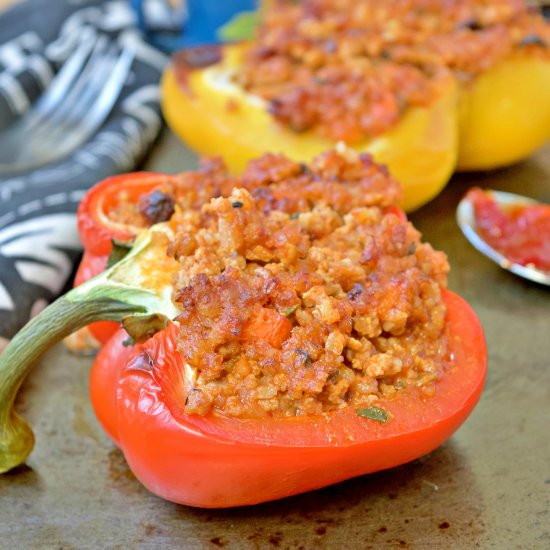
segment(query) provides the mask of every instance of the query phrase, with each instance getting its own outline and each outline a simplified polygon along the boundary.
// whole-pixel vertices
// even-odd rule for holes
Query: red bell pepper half
[[[183,412],[185,400],[184,366],[176,345],[177,326],[173,324],[143,344],[120,353],[123,330],[105,346],[96,359],[91,376],[91,393],[93,406],[103,426],[122,450],[133,472],[150,491],[168,500],[197,507],[217,508],[253,504],[285,497],[326,486],[350,478],[403,464],[430,452],[451,436],[467,417],[479,399],[486,375],[486,347],[479,320],[466,302],[450,291],[443,291],[446,305],[451,365],[438,383],[433,397],[427,397],[414,388],[400,390],[395,397],[379,400],[379,406],[388,412],[391,418],[386,424],[360,417],[352,407],[320,416],[245,420],[210,414],[206,416],[188,415]]]
[[[93,186],[85,195],[79,206],[77,213],[77,224],[79,235],[84,247],[84,253],[75,277],[74,286],[80,285],[105,270],[112,248],[113,240],[128,242],[134,240],[140,228],[114,222],[109,216],[110,210],[116,205],[118,197],[121,193],[125,193],[130,201],[137,203],[140,197],[150,191],[155,187],[170,180],[173,176],[157,173],[140,172],[114,176],[106,179]],[[100,343],[106,343],[118,329],[117,323],[107,321],[95,322],[89,326],[91,332]]]
[[[157,174],[134,174],[107,179],[88,193],[79,210],[79,227],[85,248],[85,259],[80,272],[83,283],[55,301],[30,322],[10,342],[0,356],[0,474],[22,464],[33,448],[34,437],[30,427],[13,408],[17,391],[39,357],[55,343],[75,330],[97,321],[120,321],[135,340],[145,343],[124,348],[125,332],[119,331],[100,352],[91,374],[92,403],[99,419],[121,450],[138,479],[155,494],[172,501],[199,507],[226,507],[259,503],[308,491],[350,478],[402,464],[430,452],[451,436],[471,412],[480,397],[486,373],[486,349],[480,322],[462,298],[442,289],[447,311],[446,326],[450,364],[435,385],[435,394],[429,395],[410,385],[376,402],[385,420],[362,416],[357,408],[349,406],[332,413],[286,418],[271,417],[245,420],[211,412],[205,416],[185,414],[185,402],[189,385],[185,377],[186,368],[177,343],[178,325],[170,322],[182,312],[172,301],[172,277],[182,266],[158,244],[173,231],[168,224],[157,223],[152,230],[113,222],[109,214],[122,192],[132,201],[173,177]],[[243,336],[252,338],[263,330],[262,337],[277,346],[278,337],[290,328],[289,320],[279,314],[267,324],[278,327],[275,331],[244,325]],[[131,249],[118,263],[103,272],[114,239],[135,240]]]

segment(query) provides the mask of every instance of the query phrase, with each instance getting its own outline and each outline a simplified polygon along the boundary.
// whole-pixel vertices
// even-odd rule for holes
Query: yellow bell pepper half
[[[459,147],[458,170],[478,170],[489,169],[507,165],[526,158],[550,139],[550,61],[532,55],[516,53],[475,78],[473,82],[463,85],[460,92]]]
[[[224,158],[230,170],[235,173],[242,171],[248,161],[266,152],[282,153],[295,160],[307,162],[320,153],[333,148],[335,144],[312,131],[297,133],[276,122],[269,113],[263,100],[246,92],[232,81],[231,76],[239,65],[243,52],[242,44],[223,47],[223,57],[221,61],[206,68],[191,70],[186,76],[185,84],[177,81],[177,69],[173,64],[168,67],[163,76],[161,87],[163,113],[171,129],[194,150],[202,154],[217,154]],[[408,109],[399,124],[381,136],[354,146],[358,151],[371,153],[376,161],[387,165],[390,171],[404,187],[403,207],[409,211],[421,206],[437,195],[447,182],[455,168],[458,148],[457,86],[450,76],[441,86],[436,99],[429,108],[416,107]]]

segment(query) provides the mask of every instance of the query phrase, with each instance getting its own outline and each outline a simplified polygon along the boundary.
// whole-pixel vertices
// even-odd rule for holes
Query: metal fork
[[[5,131],[0,133],[0,174],[6,174],[28,170],[48,164],[66,156],[87,141],[101,126],[111,111],[127,79],[134,56],[134,52],[126,47],[122,49],[105,36],[101,36],[94,42],[84,41],[64,64],[49,86],[32,108]]]

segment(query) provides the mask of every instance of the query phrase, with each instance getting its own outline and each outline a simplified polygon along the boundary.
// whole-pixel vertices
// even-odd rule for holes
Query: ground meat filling
[[[332,153],[322,156],[306,168],[276,156],[267,156],[251,165],[241,180],[242,186],[233,190],[229,196],[214,198],[195,210],[177,210],[169,222],[176,233],[168,251],[182,265],[174,282],[174,300],[180,305],[178,347],[183,357],[189,385],[185,405],[186,413],[203,415],[213,411],[234,417],[293,416],[319,414],[349,406],[366,407],[411,385],[430,395],[448,360],[444,325],[445,309],[439,289],[446,284],[448,266],[445,255],[420,242],[419,234],[397,209],[387,206],[387,196],[392,196],[393,184],[389,183],[386,199],[376,183],[372,204],[364,204],[375,169],[382,180],[391,182],[386,173],[362,158]]]
[[[471,78],[491,67],[515,50],[526,49],[536,55],[550,56],[550,26],[537,10],[520,0],[315,0],[278,0],[265,13],[257,37],[235,79],[246,90],[267,100],[271,114],[279,121],[296,131],[313,130],[331,139],[353,143],[379,135],[395,125],[408,107],[428,105],[436,93],[439,79],[451,71],[462,79]]]
[[[309,166],[289,160],[281,155],[267,154],[251,162],[239,179],[229,175],[223,161],[218,158],[209,158],[202,161],[198,170],[185,172],[166,180],[136,201],[131,199],[125,191],[121,191],[116,202],[106,214],[112,221],[138,227],[145,227],[169,219],[175,211],[199,213],[203,205],[213,198],[229,195],[234,187],[243,187],[253,194],[264,212],[279,210],[292,214],[310,210],[313,205],[329,205],[339,213],[344,213],[353,208],[364,206],[389,206],[398,202],[401,196],[400,186],[389,174],[385,167],[376,164],[369,155],[361,155],[352,162],[347,162],[345,154],[333,151],[315,158]]]

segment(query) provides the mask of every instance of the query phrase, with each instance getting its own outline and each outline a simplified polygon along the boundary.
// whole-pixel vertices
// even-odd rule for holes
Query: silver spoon
[[[456,214],[457,221],[462,231],[466,237],[475,248],[483,254],[495,262],[501,267],[519,276],[536,282],[542,284],[550,286],[550,272],[546,272],[535,268],[513,263],[500,253],[489,245],[477,231],[477,226],[472,203],[466,195],[461,201],[458,206]],[[518,195],[511,193],[489,190],[492,196],[499,205],[524,205],[537,204],[537,201],[524,196]]]

